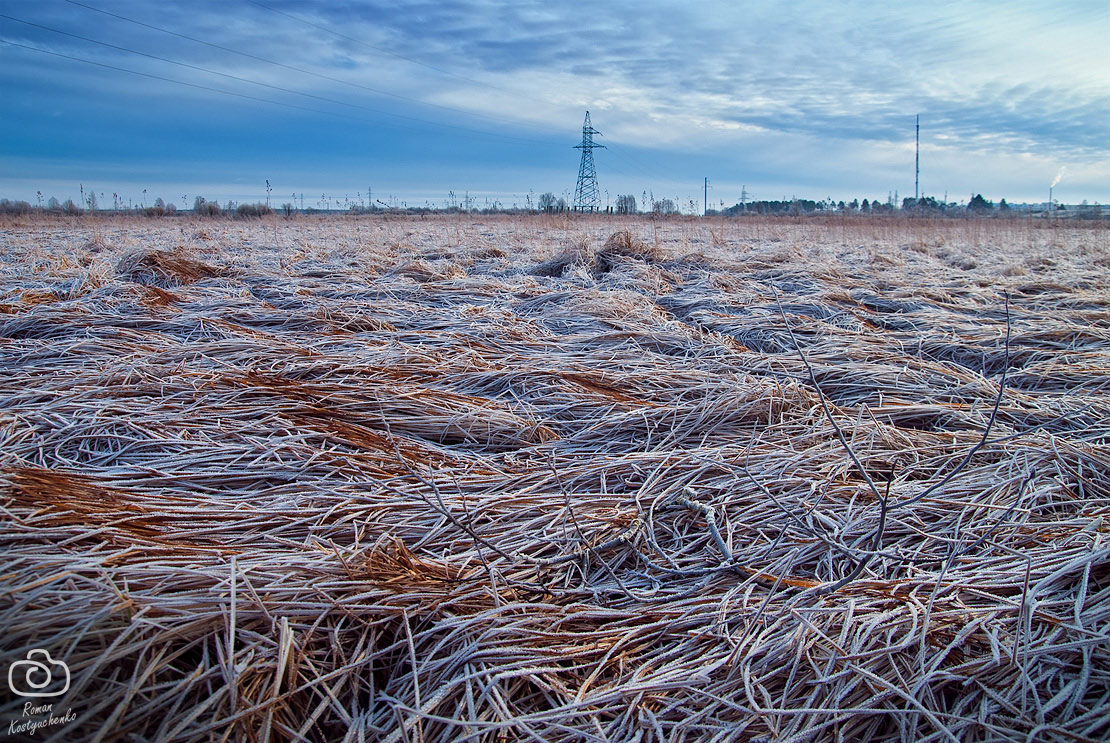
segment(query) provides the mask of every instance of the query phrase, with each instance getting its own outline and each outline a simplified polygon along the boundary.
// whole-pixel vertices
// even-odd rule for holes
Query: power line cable
[[[143,52],[42,25],[0,13],[0,18],[18,22],[30,26],[61,35],[100,45],[109,48],[202,72],[215,75],[288,93],[299,95],[317,100],[379,113],[385,113],[381,110],[362,106],[261,82],[238,76]]]
[[[194,37],[141,21],[116,13],[104,10],[77,0],[62,0],[72,5],[143,27],[213,48],[324,80],[391,97],[425,106],[432,107],[501,124],[507,123],[504,120],[441,104],[431,103],[409,96],[375,88],[281,62]],[[282,15],[289,14],[266,8]],[[524,125],[538,130],[535,125]]]
[[[190,64],[143,52],[42,25],[0,13],[0,17],[47,31],[117,50],[189,69],[271,89],[329,103],[391,116],[401,116],[384,110],[329,98],[278,86]],[[506,136],[464,127],[455,127],[505,139],[534,144],[538,141]],[[414,117],[401,117],[417,121],[422,120]],[[428,123],[444,126],[450,126],[428,121]]]
[[[70,4],[136,25],[251,59],[333,82],[415,103],[501,124],[520,126],[550,135],[550,130],[535,125],[491,117],[440,104],[429,103],[410,97],[351,82],[305,69],[211,42],[95,7],[77,0],[63,0]],[[250,4],[348,41],[458,79],[499,91],[521,98],[518,92],[473,79],[340,33],[292,14],[277,9],[255,0],[247,0]],[[468,131],[474,131],[486,136],[500,136],[505,139],[536,144],[540,141],[501,135],[467,127],[440,124],[413,117],[406,117],[371,108],[279,87],[150,55],[120,47],[115,48],[203,71],[328,102],[392,116]],[[649,180],[666,180],[652,167],[646,166],[629,152],[623,152],[633,169]],[[77,37],[108,46],[103,42]],[[533,98],[529,98],[547,104],[551,102]]]
[[[4,18],[50,32],[189,69],[320,101],[438,127],[446,128],[478,135],[531,144],[542,144],[537,140],[509,136],[465,126],[447,124],[320,96],[194,65],[143,52],[42,25],[4,14],[0,14]],[[63,0],[70,4],[136,25],[251,59],[367,91],[500,123],[508,122],[437,104],[426,103],[417,99],[380,90],[272,60],[103,10],[76,0]],[[337,113],[248,95],[145,73],[8,41],[10,45],[86,64],[254,101],[356,121],[364,120]],[[514,92],[464,77],[405,56],[396,54],[259,3],[247,0],[257,6],[367,47],[466,81],[514,94]],[[617,148],[623,151],[616,154],[629,158],[626,163],[649,181],[666,179],[641,167],[639,161],[623,148]],[[611,166],[607,168],[632,177],[636,177],[625,168]]]
[[[355,121],[361,123],[367,123],[366,119],[339,113],[249,95],[129,69],[48,50],[0,38],[1,43],[56,57],[155,80],[172,83],[192,88],[282,107]],[[432,126],[460,131],[473,135],[495,137],[500,140],[511,139],[503,135],[465,127],[436,122],[383,111],[379,111],[382,115],[404,120],[413,121]],[[528,142],[529,140],[518,140]]]
[[[605,169],[618,172],[630,177],[640,177],[649,179],[655,179],[657,175],[647,172],[631,159],[623,159],[623,165],[627,167],[622,167],[621,163],[622,159],[628,156],[628,153],[617,147],[610,146],[611,156],[607,158],[608,164]],[[614,164],[615,159],[618,163]]]
[[[72,56],[58,52],[51,51],[1,38],[0,43],[33,51],[48,55],[156,80],[173,83],[193,88],[246,99],[259,102],[316,113],[320,113],[343,118],[354,119],[352,117],[332,112],[328,112],[296,105],[257,97],[156,75],[128,69],[104,63]]]
[[[470,78],[405,55],[371,44],[360,39],[343,34],[321,25],[284,11],[279,10],[257,0],[246,0],[251,4],[276,14],[293,20],[337,37],[384,54],[392,56],[455,78],[507,94],[518,100],[530,100],[548,105],[554,105],[551,101],[524,95],[517,91]],[[509,123],[500,119],[498,123]],[[65,0],[70,3],[77,0]]]
[[[610,145],[610,157],[606,158],[607,164],[603,164],[603,171],[623,175],[631,180],[645,180],[650,187],[658,188],[665,184],[669,185],[676,182],[672,177],[664,176],[655,168],[641,161],[630,153],[629,148]]]

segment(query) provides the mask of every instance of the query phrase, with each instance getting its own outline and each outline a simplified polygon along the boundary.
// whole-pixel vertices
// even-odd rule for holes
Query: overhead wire
[[[539,140],[517,137],[456,124],[449,124],[322,96],[255,80],[167,58],[68,32],[0,13],[0,17],[50,32],[188,69],[327,103],[365,111],[393,118],[482,136],[530,144],[542,144]],[[318,78],[425,106],[429,106],[502,124],[510,123],[503,120],[374,88],[280,62],[141,21],[75,0],[62,0],[69,4],[142,27],[216,49]],[[282,107],[361,122],[366,120],[340,113],[250,95],[133,70],[2,39],[9,45],[77,62],[179,85]],[[251,4],[341,38],[455,78],[518,96],[516,92],[463,76],[345,35],[254,0],[248,0]],[[643,178],[649,181],[666,180],[653,170],[649,173],[627,149],[619,146],[614,154],[638,173],[634,174],[612,162],[609,168],[630,178]]]
[[[310,27],[383,54],[385,54],[470,83],[509,94],[515,98],[531,100],[550,105],[549,101],[522,94],[518,91],[509,89],[489,83],[473,79],[422,61],[367,42],[361,39],[344,34],[322,25],[293,14],[272,7],[258,0],[247,0],[250,4],[298,22]],[[646,177],[663,179],[656,175],[642,174]],[[65,0],[70,3],[77,0]],[[500,123],[509,123],[502,120]],[[632,158],[629,152],[627,157]]]
[[[506,123],[503,119],[472,112],[456,107],[429,102],[416,98],[339,78],[268,58],[202,39],[106,10],[75,0],[63,0],[63,2],[142,27],[226,52],[317,78],[424,106],[431,107],[501,124]],[[525,126],[540,130],[536,125],[526,124]],[[278,11],[272,11],[284,15],[289,15]],[[409,61],[414,61],[404,57],[400,57]],[[349,38],[338,34],[343,38]]]
[[[610,172],[615,172],[626,177],[630,180],[646,180],[648,186],[645,191],[657,190],[662,182],[669,184],[674,182],[674,178],[662,176],[659,171],[641,160],[632,153],[630,148],[617,145],[607,144],[606,148],[612,157],[607,163],[602,159],[603,166]]]
[[[189,69],[271,89],[334,104],[365,110],[377,113],[387,113],[382,110],[316,95],[250,79],[228,73],[174,60],[106,42],[28,21],[1,13],[0,17],[57,34],[155,60]]]
[[[345,118],[354,118],[345,115],[257,97],[156,75],[133,70],[44,49],[0,38],[0,43],[37,52],[48,55],[143,77],[160,81],[173,83],[193,88],[284,107]]]
[[[517,137],[464,126],[441,123],[433,120],[399,114],[383,109],[342,101],[275,85],[155,55],[76,34],[0,13],[0,17],[46,31],[192,70],[299,96],[391,117],[506,140],[530,144],[542,144],[539,140]],[[246,98],[257,101],[364,122],[365,120],[328,111],[239,94],[221,89],[189,83],[171,78],[166,78],[54,52],[31,46],[3,40],[11,45],[80,62],[202,89]]]
[[[211,42],[95,7],[79,0],[64,0],[64,2],[143,27],[234,54],[315,77],[408,101],[498,123],[534,129],[549,134],[549,130],[526,122],[512,122],[440,104],[426,103],[418,99],[370,87],[267,58],[227,46]],[[525,98],[547,104],[551,102],[523,95],[519,92],[468,77],[364,41],[293,14],[278,9],[257,0],[246,0],[252,5],[315,29],[372,50],[428,69],[444,75],[511,95],[517,98]],[[644,165],[628,151],[622,148],[618,155],[623,155],[638,175],[651,181],[669,180],[652,167]],[[505,136],[523,142],[536,140]],[[634,178],[633,173],[623,170],[624,174]]]
[[[345,119],[366,124],[366,119],[337,112],[324,110],[250,95],[125,68],[12,41],[8,39],[0,39],[0,43],[48,55],[159,81],[172,83],[192,88],[267,104]],[[414,121],[431,126],[461,131],[473,135],[491,136],[500,139],[510,139],[503,135],[465,127],[437,122],[384,111],[379,111],[382,115],[404,120]]]

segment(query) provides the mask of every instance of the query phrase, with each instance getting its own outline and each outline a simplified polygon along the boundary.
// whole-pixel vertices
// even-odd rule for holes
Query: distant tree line
[[[1045,214],[1045,205],[1011,205],[1003,198],[996,204],[980,194],[974,194],[966,204],[946,203],[931,196],[898,200],[895,191],[884,200],[869,199],[845,201],[796,199],[745,201],[719,210],[709,209],[706,214],[734,217],[750,215],[795,216],[822,214],[929,216],[1003,216]],[[332,198],[322,195],[316,207],[305,208],[302,194],[300,207],[295,201],[282,204],[278,212],[289,219],[296,214],[329,214],[337,212],[358,215],[383,212],[401,214],[465,213],[482,214],[561,213],[572,210],[565,199],[551,192],[542,193],[534,200],[529,194],[524,209],[514,205],[507,208],[498,201],[487,199],[483,209],[471,205],[472,199],[457,203],[453,197],[440,208],[431,204],[411,207],[390,197],[391,204],[380,200],[357,201],[334,199],[337,210],[330,209]],[[126,214],[153,217],[171,217],[179,213],[177,206],[158,197],[149,207],[144,201],[135,207],[113,192],[111,208],[102,207],[95,192],[86,192],[82,186],[82,201],[79,205],[70,199],[60,203],[54,196],[46,200],[39,191],[37,206],[25,200],[0,199],[0,215],[20,215],[41,214],[72,216],[84,214]],[[207,217],[261,218],[275,213],[268,203],[240,203],[230,200],[224,204],[196,195],[191,210],[192,215]],[[648,213],[656,216],[677,215],[684,211],[670,198],[656,198],[645,191],[640,202],[634,194],[617,194],[614,206],[604,210],[621,215]],[[1054,203],[1050,209],[1063,216],[1085,219],[1101,219],[1103,215],[1100,204],[1089,205],[1085,201],[1078,205],[1066,206]],[[684,207],[687,214],[697,214],[701,205],[692,200]]]
[[[735,205],[722,210],[722,213],[728,216],[735,216],[743,214],[797,215],[818,212],[820,208],[819,203],[813,200],[801,199],[795,199],[787,201],[754,201]]]
[[[24,200],[13,201],[5,198],[0,201],[0,214],[11,215],[24,215],[38,212],[43,213],[74,215],[81,214],[83,210],[74,203],[72,199],[68,199],[63,203],[59,203],[56,198],[51,197],[45,206],[36,207]]]
[[[897,204],[896,194],[884,201],[867,199],[835,202],[830,199],[820,201],[797,199],[774,201],[753,201],[737,204],[719,211],[709,210],[708,214],[718,214],[728,216],[753,215],[774,215],[843,214],[880,215],[898,214],[906,216],[1011,216],[1020,213],[1003,198],[997,204],[976,193],[966,204],[945,203],[930,196],[917,198],[907,197]],[[1097,204],[1089,207],[1085,201],[1077,207],[1053,206],[1056,211],[1074,212],[1078,218],[1102,218],[1101,207]],[[1024,207],[1024,213],[1044,213],[1043,206]]]
[[[71,199],[61,202],[52,196],[41,205],[35,206],[24,200],[0,199],[0,215],[29,215],[35,213],[54,215],[76,216],[84,214],[117,214],[140,215],[148,217],[164,217],[179,214],[176,204],[166,202],[159,196],[151,206],[125,206],[118,201],[113,209],[100,209],[95,195],[91,194],[86,197],[86,205],[83,209]],[[216,201],[209,201],[199,195],[194,202],[193,214],[201,216],[214,217],[225,215],[245,218],[260,217],[274,213],[270,207],[261,203],[248,203],[238,204],[229,200],[224,208]]]

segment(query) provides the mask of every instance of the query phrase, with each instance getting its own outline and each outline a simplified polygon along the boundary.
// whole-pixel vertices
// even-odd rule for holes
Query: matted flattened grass
[[[1072,741],[1110,738],[1110,250],[1106,226],[1043,225],[1030,221],[671,221],[471,217],[31,223],[0,227],[0,624],[7,663],[38,647],[70,665],[73,686],[55,708],[72,707],[79,721],[38,733],[57,740],[486,741],[747,740]],[[19,718],[24,698],[4,697],[4,715]]]

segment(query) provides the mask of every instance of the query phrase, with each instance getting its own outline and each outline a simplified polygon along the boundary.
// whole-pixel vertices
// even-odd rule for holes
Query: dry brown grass
[[[58,740],[486,741],[685,740],[1103,740],[1110,735],[1110,288],[1106,231],[991,223],[439,218],[98,224],[0,227],[0,555],[0,609],[6,662],[42,647],[71,666],[74,686],[55,708],[73,707],[79,722],[41,732]],[[4,714],[18,718],[21,700],[5,697]],[[538,269],[569,253],[558,271]]]

